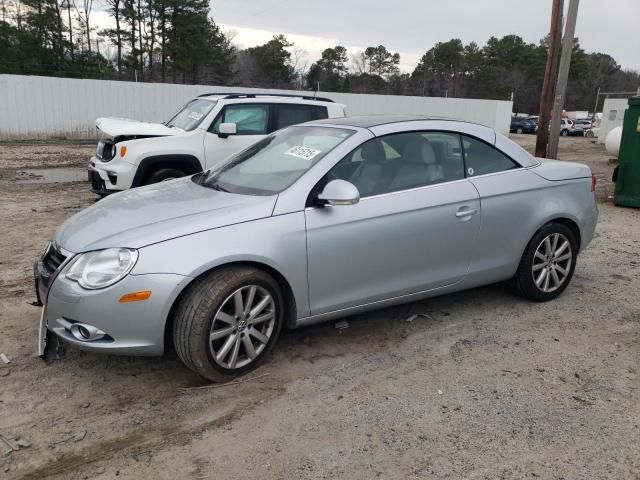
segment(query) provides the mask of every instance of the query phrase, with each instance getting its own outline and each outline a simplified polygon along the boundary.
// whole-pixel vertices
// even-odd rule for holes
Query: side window
[[[390,135],[370,140],[349,154],[330,171],[327,179],[344,179],[354,184],[359,190],[361,197],[365,197],[441,183],[465,178],[459,135],[445,132],[408,132]]]
[[[314,107],[315,111],[315,119],[326,119],[328,118],[328,114],[327,107],[323,106],[316,106]]]
[[[237,135],[263,135],[267,133],[268,120],[269,116],[269,106],[262,104],[238,104],[234,105],[229,105],[225,106],[222,112],[212,124],[208,131],[217,134],[220,123],[236,123]]]
[[[306,122],[314,119],[314,105],[284,104],[278,104],[276,107],[276,111],[275,130],[280,129],[292,125]]]
[[[466,168],[468,177],[499,172],[519,168],[518,164],[494,147],[486,143],[471,137],[463,136],[462,140]]]

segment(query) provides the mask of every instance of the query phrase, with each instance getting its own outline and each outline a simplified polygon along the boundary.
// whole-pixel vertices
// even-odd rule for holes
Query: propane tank
[[[622,125],[611,130],[606,137],[605,146],[607,153],[616,158],[618,157],[619,153],[620,146],[622,133]]]

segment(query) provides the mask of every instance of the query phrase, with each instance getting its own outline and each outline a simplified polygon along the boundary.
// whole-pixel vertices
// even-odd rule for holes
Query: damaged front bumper
[[[105,353],[149,356],[162,355],[164,351],[165,325],[172,305],[182,288],[190,281],[189,277],[173,274],[154,274],[136,275],[130,274],[114,285],[100,290],[87,290],[71,280],[65,278],[62,273],[74,254],[52,246],[36,263],[34,271],[39,299],[43,303],[39,331],[38,355],[46,359],[58,356],[58,346],[59,340],[83,350]],[[144,290],[152,291],[152,296],[145,301],[125,303],[119,301],[125,294]],[[65,259],[57,264],[61,257]]]

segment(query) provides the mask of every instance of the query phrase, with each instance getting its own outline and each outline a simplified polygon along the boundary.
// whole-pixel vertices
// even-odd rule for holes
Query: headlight
[[[138,255],[137,250],[125,248],[112,248],[108,249],[80,254],[71,264],[66,274],[66,278],[76,281],[81,286],[88,289],[99,289],[108,287],[118,282],[129,273],[137,261]]]
[[[115,157],[116,151],[116,146],[113,142],[113,140],[100,140],[96,148],[96,156],[102,160],[106,162],[111,161]]]

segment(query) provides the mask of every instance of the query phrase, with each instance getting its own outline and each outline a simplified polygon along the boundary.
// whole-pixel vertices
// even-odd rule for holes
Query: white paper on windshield
[[[322,152],[315,149],[303,146],[293,146],[288,150],[284,153],[288,155],[303,159],[309,161],[313,159],[317,155]]]
[[[189,113],[188,117],[194,120],[200,120],[203,116],[203,114],[199,112],[193,111]]]

